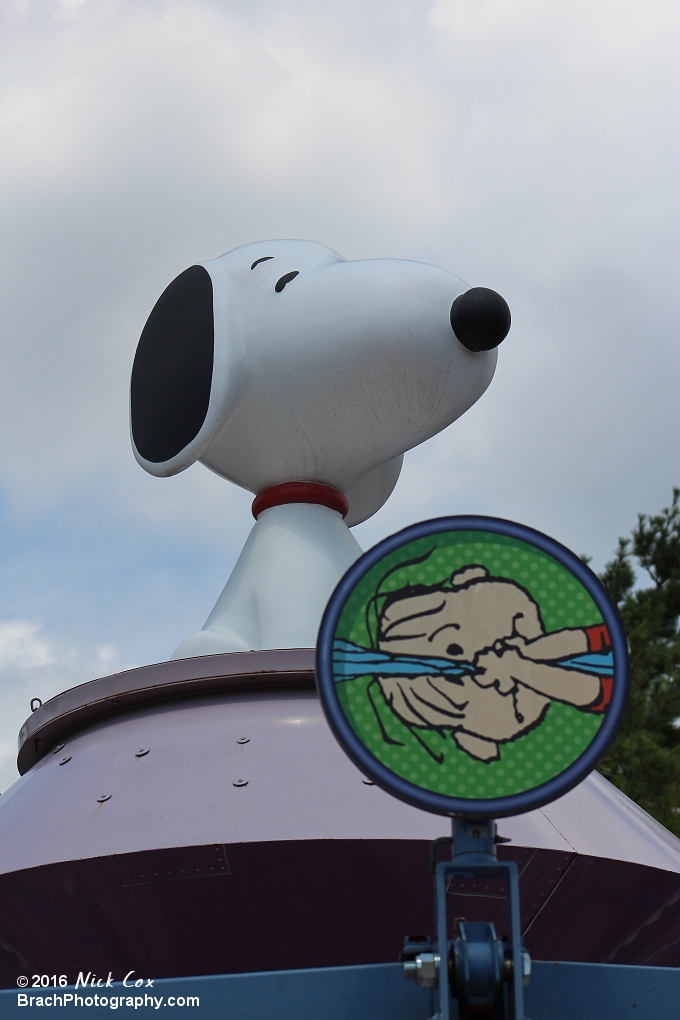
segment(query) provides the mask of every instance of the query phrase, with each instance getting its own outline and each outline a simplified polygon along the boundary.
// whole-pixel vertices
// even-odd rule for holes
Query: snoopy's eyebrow
[[[444,625],[436,630],[428,637],[428,641],[432,642],[436,635],[440,633],[444,630],[448,628],[452,628],[460,631],[460,625],[453,623],[449,623]]]
[[[278,280],[275,286],[275,292],[278,293],[282,292],[285,287],[288,283],[299,275],[299,271],[294,271],[284,275]]]
[[[265,261],[271,260],[275,257],[272,256],[265,256],[255,260],[251,266],[251,271],[259,264]]]

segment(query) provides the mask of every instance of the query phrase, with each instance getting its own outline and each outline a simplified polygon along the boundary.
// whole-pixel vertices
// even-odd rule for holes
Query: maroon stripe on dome
[[[427,867],[429,840],[380,838],[348,839],[333,838],[184,846],[119,853],[109,857],[69,860],[0,875],[0,900],[5,948],[0,955],[0,988],[15,989],[28,957],[38,973],[65,973],[73,984],[81,954],[87,952],[88,966],[100,976],[112,969],[117,981],[133,966],[139,975],[153,973],[159,978],[394,962],[403,942],[403,931],[432,931],[434,921]],[[528,950],[535,959],[672,967],[680,965],[680,917],[677,909],[680,875],[655,868],[568,852],[500,845],[498,858],[515,862],[521,871],[522,927]],[[469,879],[454,879],[449,893],[471,921],[492,921],[500,937],[507,934],[507,912],[495,878],[490,893]],[[310,936],[310,917],[328,919]],[[352,895],[348,894],[343,875],[352,875]]]
[[[319,483],[299,481],[281,483],[264,490],[256,496],[252,504],[252,512],[255,519],[265,510],[274,506],[295,503],[307,503],[323,505],[340,513],[343,518],[347,515],[349,507],[348,501],[343,493],[331,486]]]

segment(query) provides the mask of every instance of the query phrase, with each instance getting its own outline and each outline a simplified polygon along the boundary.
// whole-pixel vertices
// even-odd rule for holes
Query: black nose
[[[504,340],[510,330],[511,316],[509,306],[502,296],[489,288],[475,287],[458,296],[452,304],[450,315],[451,325],[456,336],[463,346],[473,352],[480,352],[494,349]]]

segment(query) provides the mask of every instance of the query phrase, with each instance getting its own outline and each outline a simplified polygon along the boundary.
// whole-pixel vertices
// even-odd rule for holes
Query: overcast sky
[[[182,637],[202,626],[251,527],[250,496],[197,465],[173,479],[153,479],[138,467],[130,451],[127,406],[130,368],[139,333],[160,292],[182,269],[252,240],[292,236],[320,241],[349,258],[400,257],[433,263],[506,296],[514,325],[500,352],[496,378],[480,402],[449,430],[407,455],[400,482],[387,507],[355,531],[364,548],[407,523],[444,513],[489,513],[536,526],[601,565],[641,511],[656,512],[678,484],[678,16],[676,3],[665,0],[275,0],[0,0],[1,243],[0,521],[0,790],[15,780],[16,734],[34,695],[44,698],[86,679],[167,657]]]

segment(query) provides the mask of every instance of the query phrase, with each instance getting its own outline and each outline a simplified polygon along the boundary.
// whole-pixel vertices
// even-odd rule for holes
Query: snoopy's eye
[[[275,286],[275,292],[280,293],[285,287],[289,282],[299,275],[299,271],[294,271],[285,275],[278,280]]]
[[[451,656],[454,656],[463,654],[463,648],[458,644],[454,643],[447,646],[446,653]]]
[[[251,271],[259,264],[265,261],[271,260],[275,257],[269,256],[265,256],[267,257],[262,257],[254,261],[251,267]]]

